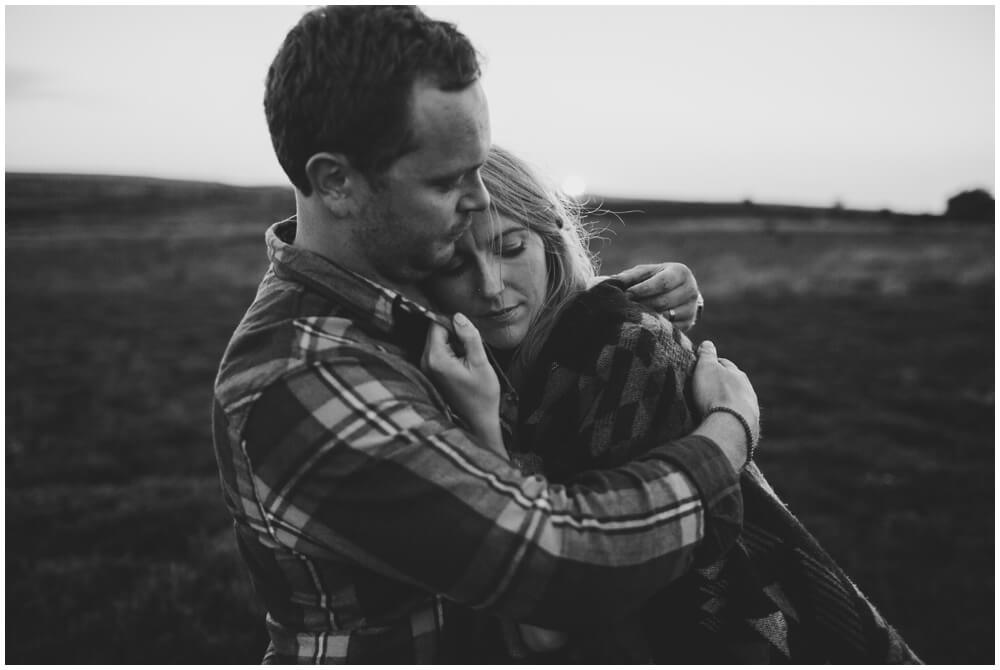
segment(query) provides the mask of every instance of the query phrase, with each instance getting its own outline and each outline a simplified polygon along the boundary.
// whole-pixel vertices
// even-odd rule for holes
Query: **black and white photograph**
[[[861,665],[995,663],[995,5],[449,5],[5,5],[6,591],[5,664],[77,664]]]

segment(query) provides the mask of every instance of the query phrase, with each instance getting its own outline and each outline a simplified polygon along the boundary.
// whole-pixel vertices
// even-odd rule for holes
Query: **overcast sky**
[[[612,195],[792,203],[937,212],[960,189],[994,186],[994,10],[992,6],[635,7],[427,6],[427,14],[456,22],[483,54],[494,141],[520,153],[559,183],[584,180],[589,191]],[[6,169],[126,174],[214,180],[238,184],[285,184],[268,139],[261,103],[264,73],[284,35],[305,9],[298,7],[126,7],[20,7],[6,7]]]

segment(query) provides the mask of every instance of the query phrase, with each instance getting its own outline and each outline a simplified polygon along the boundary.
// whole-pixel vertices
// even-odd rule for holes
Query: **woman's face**
[[[524,338],[532,321],[543,305],[546,297],[547,273],[543,241],[538,235],[511,219],[502,216],[492,219],[485,213],[475,213],[470,228],[456,244],[455,254],[451,262],[433,275],[425,285],[428,294],[442,311],[463,313],[470,318],[488,344],[499,349],[515,348]]]

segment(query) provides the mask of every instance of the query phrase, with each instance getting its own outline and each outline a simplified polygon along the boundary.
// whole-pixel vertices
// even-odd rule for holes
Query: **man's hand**
[[[698,349],[698,358],[693,377],[693,399],[697,410],[704,419],[695,432],[711,438],[721,447],[737,470],[745,465],[749,452],[760,436],[760,411],[757,396],[746,374],[730,360],[718,357],[717,350],[711,341],[703,341]],[[714,407],[728,407],[746,421],[751,435],[746,435],[742,423],[727,413],[710,412]]]
[[[684,332],[694,326],[704,303],[697,286],[697,282],[691,270],[682,263],[667,262],[667,263],[639,265],[612,277],[626,284],[629,297],[664,315]]]

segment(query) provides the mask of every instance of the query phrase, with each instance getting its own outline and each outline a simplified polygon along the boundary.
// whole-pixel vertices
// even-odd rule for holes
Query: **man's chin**
[[[438,271],[447,265],[451,261],[452,254],[451,254],[429,261],[422,260],[416,263],[409,264],[405,267],[396,268],[396,273],[408,283],[415,284],[421,283],[429,279]]]
[[[455,243],[450,243],[435,254],[433,258],[428,260],[425,266],[419,269],[425,273],[425,278],[442,269],[450,263],[455,253]]]

